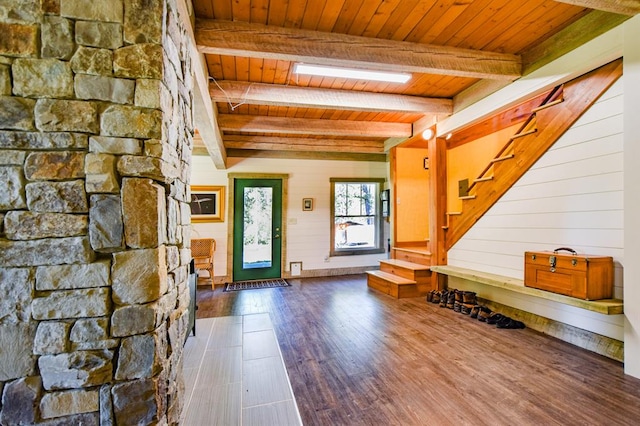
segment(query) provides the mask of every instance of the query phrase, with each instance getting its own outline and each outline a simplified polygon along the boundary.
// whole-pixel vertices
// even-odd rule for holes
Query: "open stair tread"
[[[410,262],[398,259],[383,259],[378,262],[387,264],[410,270],[430,270],[430,266],[419,264],[414,262]]]
[[[408,279],[389,273],[377,270],[370,271],[366,271],[367,274],[376,276],[379,278],[397,285],[413,285],[417,284],[416,281]]]

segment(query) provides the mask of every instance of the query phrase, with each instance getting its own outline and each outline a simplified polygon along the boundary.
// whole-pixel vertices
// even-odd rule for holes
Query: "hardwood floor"
[[[289,280],[293,287],[224,293],[222,289],[198,288],[198,318],[270,313],[304,425],[422,425],[426,424],[529,425],[636,425],[640,416],[640,380],[624,375],[622,364],[530,330],[509,330],[499,329],[448,309],[429,304],[422,297],[398,300],[368,289],[364,275]]]

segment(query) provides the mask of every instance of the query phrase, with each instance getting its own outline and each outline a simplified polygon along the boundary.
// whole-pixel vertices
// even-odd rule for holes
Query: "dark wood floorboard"
[[[204,287],[198,287],[198,318],[269,312],[274,325],[304,425],[598,425],[640,425],[640,380],[624,375],[622,364],[531,330],[502,330],[417,298],[397,300],[367,288],[365,275],[339,277],[288,280],[293,286],[285,288],[225,292]]]

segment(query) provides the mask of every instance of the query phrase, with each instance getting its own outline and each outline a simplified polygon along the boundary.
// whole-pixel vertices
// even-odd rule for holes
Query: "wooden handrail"
[[[482,181],[482,179],[485,175],[493,166],[495,162],[494,160],[502,157],[503,153],[507,151],[512,144],[514,139],[534,133],[537,130],[531,130],[527,132],[523,132],[535,117],[535,112],[540,110],[546,108],[548,104],[556,104],[562,102],[564,99],[560,97],[560,102],[558,102],[558,97],[562,96],[563,90],[562,91],[563,85],[562,84],[555,87],[551,90],[538,107],[533,110],[527,119],[520,127],[514,136],[510,138],[494,158],[468,187],[468,192],[470,192],[477,183]]]

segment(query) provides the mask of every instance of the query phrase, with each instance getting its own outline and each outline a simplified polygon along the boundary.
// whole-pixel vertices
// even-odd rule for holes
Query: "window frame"
[[[376,254],[385,253],[383,220],[382,215],[382,208],[381,193],[386,179],[382,178],[330,178],[330,256],[346,256]],[[335,247],[335,221],[336,217],[335,206],[335,188],[336,184],[348,184],[350,183],[360,184],[365,183],[376,184],[375,199],[375,219],[376,223],[375,228],[376,232],[375,239],[375,248],[348,248],[340,249]]]

